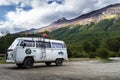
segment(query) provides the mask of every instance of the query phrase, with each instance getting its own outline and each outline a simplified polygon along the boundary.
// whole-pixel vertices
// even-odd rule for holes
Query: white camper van
[[[46,65],[50,65],[52,62],[56,62],[54,63],[58,66],[61,66],[62,65],[64,60],[68,60],[68,58],[66,46],[64,42],[59,40],[55,40],[49,39],[42,37],[23,37],[15,39],[11,46],[8,48],[7,53],[7,57],[6,61],[8,62],[12,62],[17,63],[15,64],[19,67],[31,68],[33,66],[34,62],[45,62]]]

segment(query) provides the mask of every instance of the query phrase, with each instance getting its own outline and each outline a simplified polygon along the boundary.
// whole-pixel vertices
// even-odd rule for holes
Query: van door
[[[26,58],[24,57],[31,56],[35,59],[36,59],[36,50],[37,52],[35,45],[35,41],[31,40],[25,40],[21,41],[20,45],[17,49],[16,52],[17,50],[16,54],[17,52],[16,57],[18,61],[22,61]]]
[[[52,53],[50,41],[49,42],[45,42],[46,54],[46,60],[47,60],[51,61],[52,59]]]
[[[46,55],[45,54],[46,52],[44,51],[46,51],[44,46],[44,42],[40,41],[36,41],[37,54],[40,56],[38,56],[39,60],[43,60],[41,59],[45,58]]]
[[[50,60],[51,58],[51,49],[50,42],[37,41],[36,44],[37,51],[39,55],[40,60],[47,61],[45,60]]]

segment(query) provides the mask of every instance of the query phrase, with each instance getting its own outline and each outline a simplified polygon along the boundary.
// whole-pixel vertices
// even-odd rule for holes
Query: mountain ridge
[[[69,20],[68,20],[64,17],[61,18],[56,21],[55,21],[49,25],[44,27],[32,30],[29,30],[21,32],[20,33],[30,34],[34,32],[37,33],[42,32],[46,30],[51,32],[52,31],[53,31],[62,27],[76,25],[77,24],[84,25],[88,24],[92,22],[99,22],[100,20],[112,18],[120,16],[120,3],[116,4],[114,4],[104,7],[100,9],[89,12],[90,13],[83,14],[73,19]]]

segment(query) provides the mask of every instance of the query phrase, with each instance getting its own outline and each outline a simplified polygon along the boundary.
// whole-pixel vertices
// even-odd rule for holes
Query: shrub
[[[119,55],[115,53],[117,52],[110,52],[109,55],[109,57],[115,57]]]
[[[75,54],[74,54],[76,58],[80,58],[84,56],[83,55],[82,53],[77,53]]]
[[[101,48],[100,47],[97,51],[99,57],[103,59],[105,59],[109,58],[109,52],[105,49]]]
[[[91,46],[89,42],[85,41],[83,44],[83,46],[82,46],[84,51],[87,53],[89,53],[91,50]]]
[[[120,47],[119,50],[117,54],[118,57],[120,57]]]
[[[106,42],[107,49],[111,51],[118,52],[120,47],[120,38],[117,38],[113,39],[108,39]]]
[[[75,56],[78,58],[87,58],[88,57],[88,53],[84,52],[82,52],[78,54]]]
[[[96,57],[96,53],[94,52],[90,52],[89,54],[89,58],[95,58]]]
[[[97,48],[93,45],[91,47],[91,52],[96,52]]]
[[[95,48],[99,48],[100,47],[100,43],[98,39],[93,39],[91,43]]]

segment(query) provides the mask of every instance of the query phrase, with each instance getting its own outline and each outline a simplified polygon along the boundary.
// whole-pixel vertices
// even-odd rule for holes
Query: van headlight
[[[12,51],[7,52],[8,55],[7,58],[9,61],[12,57],[13,59],[13,56]]]

